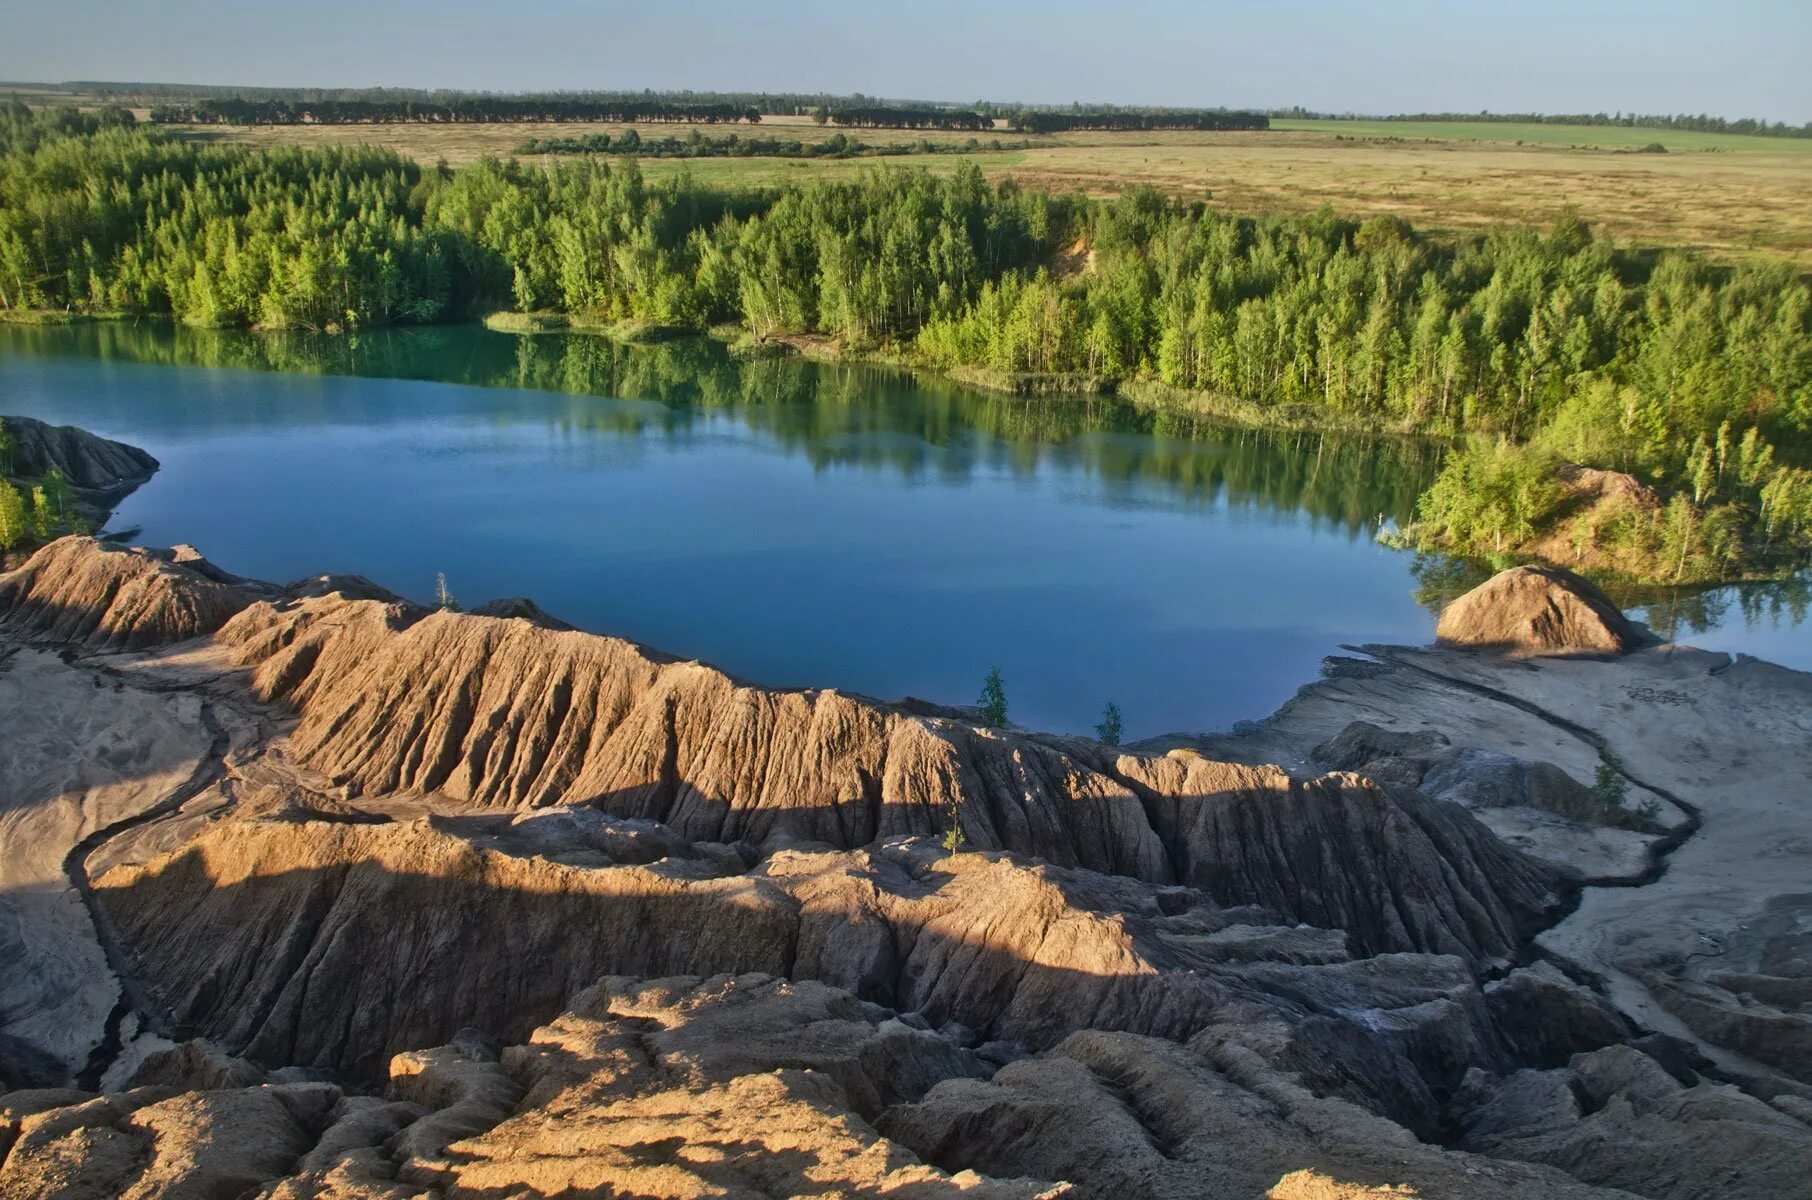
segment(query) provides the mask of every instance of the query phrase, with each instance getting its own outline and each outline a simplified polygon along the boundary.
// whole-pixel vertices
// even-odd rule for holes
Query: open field
[[[1639,127],[1565,125],[1542,123],[1362,120],[1298,120],[1280,118],[1272,120],[1273,131],[1306,132],[1366,138],[1394,138],[1462,142],[1511,142],[1550,147],[1635,149],[1658,143],[1671,152],[1786,153],[1812,156],[1812,139],[1755,136]]]
[[[1812,156],[1805,147],[1768,145],[1740,153],[1653,154],[1524,146],[1501,142],[1342,140],[1320,132],[1281,131],[1263,134],[1154,134],[1023,152],[1008,171],[1026,181],[1100,192],[1139,183],[1186,195],[1210,194],[1214,205],[1235,211],[1307,211],[1325,204],[1345,214],[1399,214],[1420,227],[1437,231],[1467,230],[1501,222],[1548,221],[1571,207],[1599,229],[1627,243],[1694,247],[1721,259],[1759,252],[1782,255],[1812,267]]]
[[[1693,247],[1725,260],[1758,253],[1780,255],[1812,268],[1812,140],[1601,127],[1495,124],[1283,120],[1269,133],[1059,133],[1025,150],[887,160],[943,171],[970,160],[989,174],[1047,187],[1107,194],[1142,183],[1238,212],[1310,210],[1325,205],[1348,214],[1396,213],[1433,232],[1453,232],[1508,221],[1545,222],[1572,207],[1599,229],[1626,243]],[[621,124],[413,125],[195,128],[190,136],[258,145],[369,142],[383,144],[423,161],[466,162],[486,154],[505,155],[527,138],[620,131]],[[644,167],[652,176],[687,171],[701,179],[763,187],[819,172],[846,172],[871,166],[869,160],[748,159],[648,160]],[[904,141],[967,142],[973,134],[859,129],[851,135],[872,144]],[[792,133],[808,142],[829,134],[804,118],[769,118],[759,131]],[[685,136],[693,126],[637,125],[645,137]],[[1667,154],[1632,153],[1630,149],[1658,141],[1670,148]],[[745,127],[706,128],[714,138]],[[1002,141],[1021,139],[1003,128]]]

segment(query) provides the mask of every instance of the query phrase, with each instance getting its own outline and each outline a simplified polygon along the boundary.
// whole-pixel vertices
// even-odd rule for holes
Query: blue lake
[[[1085,732],[1110,698],[1124,710],[1128,738],[1218,727],[1268,714],[1345,642],[1427,642],[1434,618],[1418,599],[1457,585],[1456,573],[1375,544],[1379,521],[1407,519],[1441,452],[1428,443],[1230,430],[1108,399],[1017,401],[874,368],[781,361],[740,364],[703,340],[629,349],[577,334],[518,337],[469,327],[296,338],[114,324],[0,330],[0,411],[78,425],[149,449],[164,466],[113,518],[145,544],[192,543],[229,571],[281,581],[323,571],[352,572],[425,602],[440,572],[463,603],[525,594],[565,621],[711,662],[751,681],[971,704],[991,664],[1005,676],[1012,720],[1034,727]],[[1812,669],[1805,582],[1673,598],[1647,615],[1684,640]]]

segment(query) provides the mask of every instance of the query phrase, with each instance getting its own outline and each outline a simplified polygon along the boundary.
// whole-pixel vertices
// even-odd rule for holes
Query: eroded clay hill
[[[152,477],[159,467],[157,459],[140,448],[98,436],[74,426],[54,426],[33,418],[0,415],[0,423],[12,445],[9,457],[0,461],[0,477],[28,487],[55,470],[69,484],[75,508],[93,525],[100,526],[118,502]]]
[[[1620,654],[1636,648],[1642,640],[1638,632],[1597,585],[1570,571],[1554,566],[1526,565],[1506,570],[1447,605],[1439,619],[1436,636],[1442,643],[1505,650],[1525,655]]]
[[[686,840],[772,845],[806,840],[848,849],[888,838],[939,834],[956,822],[971,848],[1011,850],[1064,866],[1203,888],[1224,904],[1264,904],[1292,919],[1343,929],[1365,950],[1427,950],[1484,959],[1505,957],[1559,902],[1557,877],[1508,850],[1464,814],[1347,774],[1300,781],[1283,772],[1178,756],[1117,755],[1093,742],[990,729],[965,721],[923,716],[836,691],[783,692],[748,686],[707,665],[666,659],[625,641],[505,620],[334,596],[255,603],[219,631],[262,699],[287,702],[301,715],[287,750],[348,795],[434,794],[490,810],[585,804],[617,816],[656,820]]]
[[[0,415],[0,422],[13,442],[11,470],[17,477],[39,478],[55,469],[74,487],[102,492],[136,485],[150,478],[160,466],[156,458],[140,448],[101,437],[74,426],[54,426],[34,418]]]
[[[253,600],[253,594],[184,563],[177,553],[107,547],[91,538],[71,536],[54,541],[31,556],[22,566],[0,578],[0,622],[22,636],[95,650],[134,650],[154,648],[212,633]]]
[[[1812,1155],[1812,1087],[1654,1018],[1622,988],[1538,944],[1597,909],[1582,863],[1629,863],[1618,882],[1649,886],[1697,826],[1684,806],[1599,813],[1574,759],[1535,760],[1544,727],[1533,704],[1379,676],[1397,692],[1307,692],[1244,749],[1275,743],[1295,773],[1200,747],[1133,754],[835,692],[767,690],[621,641],[572,631],[519,601],[476,614],[426,612],[362,580],[324,577],[279,588],[235,579],[193,555],[118,551],[66,538],[0,580],[0,714],[37,752],[0,758],[0,853],[37,871],[25,978],[0,989],[0,1057],[0,1118],[0,1196],[504,1197],[857,1195],[1331,1197],[1795,1196]],[[1616,976],[1669,988],[1762,989],[1740,1021],[1695,1020],[1751,1053],[1775,1040],[1793,1062],[1794,908],[1742,955],[1747,981],[1686,979],[1649,957]],[[1418,712],[1419,685],[1442,728],[1395,730],[1369,721]],[[57,995],[81,995],[80,1018],[52,1031]],[[61,774],[46,764],[87,755],[95,767]],[[1592,856],[1566,852],[1569,835],[1604,843]]]
[[[1323,1087],[1432,1132],[1432,1115],[1471,1066],[1501,1071],[1527,1061],[1519,1048],[1541,1042],[1544,1060],[1619,1039],[1623,1026],[1605,1012],[1585,1018],[1586,1030],[1547,1031],[1483,993],[1464,959],[1442,955],[1354,956],[1339,930],[1301,927],[1261,908],[1226,909],[1191,888],[1156,893],[1137,882],[978,852],[952,856],[924,840],[884,841],[869,850],[779,850],[752,864],[732,846],[661,841],[657,828],[584,810],[557,810],[512,820],[448,818],[381,824],[225,822],[173,856],[109,872],[96,882],[101,905],[122,931],[174,1028],[240,1048],[258,1061],[324,1068],[345,1079],[372,1079],[398,1051],[444,1040],[466,1024],[518,1039],[598,976],[757,972],[828,983],[944,1026],[953,1022],[1010,1055],[1047,1048],[1078,1029],[1124,1030],[1183,1040],[1218,1022],[1267,1023],[1279,1033],[1273,1049]],[[1591,1002],[1545,976],[1525,985],[1567,1012]],[[509,930],[510,952],[493,952],[498,930]]]

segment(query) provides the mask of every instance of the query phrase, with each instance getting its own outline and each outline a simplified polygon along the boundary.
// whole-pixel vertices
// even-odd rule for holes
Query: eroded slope
[[[1579,661],[1531,669],[1449,652],[1337,676],[1244,742],[1127,753],[834,692],[766,690],[511,606],[518,617],[424,612],[359,579],[254,586],[205,566],[65,541],[1,582],[0,636],[21,656],[145,705],[199,704],[215,735],[178,806],[95,844],[93,913],[120,936],[128,1008],[106,1095],[19,1092],[3,1100],[1,1192],[27,1194],[55,1179],[97,1195],[549,1196],[593,1189],[652,1196],[844,1194],[1186,1196],[1481,1195],[1774,1197],[1791,1193],[1812,1110],[1791,1074],[1755,1066],[1757,1047],[1794,1047],[1804,930],[1799,909],[1777,905],[1716,972],[1658,956],[1680,931],[1638,932],[1631,905],[1611,986],[1572,955],[1529,965],[1533,938],[1566,913],[1580,864],[1557,850],[1568,828],[1610,830],[1631,882],[1666,881],[1702,835],[1686,807],[1594,814],[1583,783],[1607,744],[1643,748],[1620,717],[1601,745],[1589,706],[1650,668]],[[1743,715],[1796,694],[1735,671],[1713,677],[1732,737],[1776,738],[1782,718]],[[1671,797],[1706,785],[1670,769],[1679,748],[1626,768]],[[1494,836],[1513,811],[1555,822],[1529,857]],[[32,805],[48,813],[78,793],[58,782]],[[1555,679],[1582,701],[1557,725]],[[1740,1071],[1699,1051],[1743,1045]],[[955,856],[937,844],[953,822],[968,844]],[[1753,880],[1758,897],[1785,879],[1771,867]],[[145,597],[107,617],[132,580]],[[1791,828],[1779,806],[1750,814]]]

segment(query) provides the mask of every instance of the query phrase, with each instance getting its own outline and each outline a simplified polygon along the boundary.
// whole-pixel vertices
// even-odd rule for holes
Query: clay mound
[[[1558,567],[1527,565],[1509,569],[1450,603],[1440,615],[1436,640],[1442,644],[1503,649],[1526,655],[1621,654],[1637,648],[1644,639],[1603,592],[1586,579]]]
[[[1587,467],[1568,463],[1556,470],[1556,479],[1570,495],[1584,501],[1620,503],[1650,509],[1659,507],[1660,499],[1655,490],[1628,473]]]
[[[586,804],[620,817],[658,820],[684,840],[775,846],[806,840],[849,849],[889,838],[939,835],[956,822],[970,848],[1012,850],[1062,866],[1209,888],[1223,904],[1260,903],[1295,920],[1346,930],[1364,951],[1426,950],[1483,959],[1506,958],[1557,904],[1558,876],[1509,849],[1464,812],[1341,774],[1303,782],[1276,768],[1116,754],[1091,741],[984,728],[963,720],[921,715],[835,691],[776,691],[749,686],[701,663],[672,661],[625,641],[508,620],[330,597],[252,605],[221,631],[263,699],[288,701],[302,711],[287,750],[351,796],[432,795],[498,810]]]
[[[34,480],[56,469],[72,487],[99,492],[129,490],[148,480],[159,469],[159,461],[140,448],[103,438],[73,426],[53,426],[39,420],[17,416],[0,416],[0,423],[14,442],[11,475]]]
[[[144,650],[172,644],[216,631],[253,600],[253,594],[152,551],[113,548],[88,537],[67,536],[41,548],[18,568],[0,576],[0,624],[23,636],[102,651]]]

